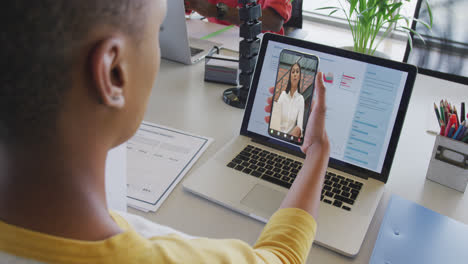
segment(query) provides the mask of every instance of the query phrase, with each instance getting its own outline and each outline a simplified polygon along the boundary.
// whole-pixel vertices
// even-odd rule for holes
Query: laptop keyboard
[[[351,211],[351,207],[355,202],[364,183],[359,182],[331,172],[326,172],[325,179],[321,195],[321,201],[328,204],[341,208],[348,211]]]
[[[247,145],[231,162],[227,164],[228,167],[281,186],[285,187],[289,189],[296,177],[299,171],[302,167],[302,163],[251,145]],[[328,204],[350,211],[356,200],[363,185],[362,183],[331,172],[326,172],[325,180],[321,195],[321,201]]]
[[[193,48],[195,47],[190,47],[191,55],[192,56],[194,56],[202,52],[203,50],[204,49]]]
[[[290,188],[293,182],[302,166],[302,163],[256,147],[249,145],[237,155],[227,166],[231,168],[235,169],[278,185],[288,188]]]

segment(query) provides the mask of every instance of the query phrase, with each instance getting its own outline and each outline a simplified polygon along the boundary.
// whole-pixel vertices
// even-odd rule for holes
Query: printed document
[[[127,158],[128,162],[127,167],[127,189],[128,205],[137,209],[148,212],[157,210],[179,182],[204,152],[211,143],[212,139],[191,134],[178,130],[146,122],[143,122],[135,135],[127,142]]]

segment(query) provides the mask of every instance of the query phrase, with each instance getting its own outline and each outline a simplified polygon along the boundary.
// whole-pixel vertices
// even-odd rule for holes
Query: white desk
[[[308,263],[368,263],[390,195],[394,193],[462,222],[468,225],[468,196],[430,181],[426,181],[425,176],[435,138],[425,132],[428,112],[433,102],[438,102],[442,98],[468,95],[468,87],[447,82],[419,75],[414,90],[386,190],[371,224],[359,254],[355,259],[347,258],[322,247],[314,245],[310,253]],[[192,169],[197,168],[209,158],[234,136],[239,133],[243,111],[226,105],[221,99],[222,93],[228,86],[203,82],[204,63],[188,66],[163,60],[156,84],[151,96],[145,120],[214,138],[216,140]],[[192,235],[216,238],[239,238],[253,245],[264,225],[259,222],[186,192],[179,184],[157,213],[146,214],[130,208],[130,212],[141,215],[153,221],[175,228]],[[186,177],[191,177],[189,172]]]

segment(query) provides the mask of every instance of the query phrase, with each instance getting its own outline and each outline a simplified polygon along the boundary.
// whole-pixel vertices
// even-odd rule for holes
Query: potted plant
[[[352,34],[354,45],[353,50],[357,52],[373,55],[382,41],[392,33],[396,29],[400,29],[408,35],[408,40],[412,50],[412,33],[424,42],[422,36],[411,28],[411,21],[414,20],[422,24],[430,30],[432,26],[433,19],[431,10],[427,0],[421,0],[426,2],[428,9],[430,20],[428,23],[418,19],[400,14],[400,9],[405,2],[409,2],[412,0],[348,0],[344,3],[339,0],[340,7],[335,6],[331,6],[319,8],[316,10],[330,10],[329,16],[339,11],[343,12],[346,18]],[[382,33],[379,39],[378,37],[380,32]],[[403,22],[402,26],[399,22]]]

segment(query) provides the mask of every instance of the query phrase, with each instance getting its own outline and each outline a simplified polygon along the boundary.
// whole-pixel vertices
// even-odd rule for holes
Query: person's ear
[[[102,41],[96,45],[91,55],[91,70],[93,85],[95,87],[99,102],[109,107],[120,109],[124,107],[125,103],[124,88],[127,82],[126,69],[124,66],[125,42],[121,37],[112,37]]]

